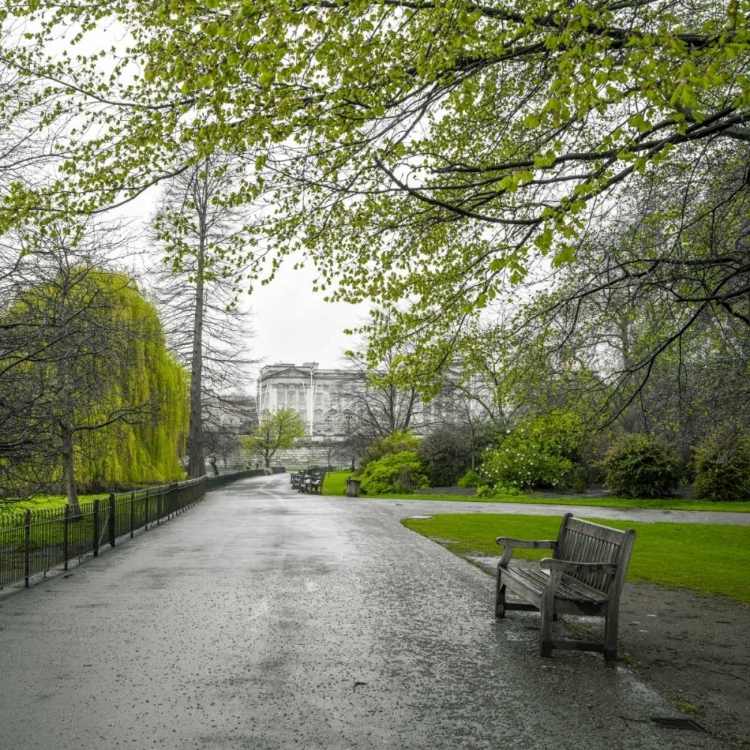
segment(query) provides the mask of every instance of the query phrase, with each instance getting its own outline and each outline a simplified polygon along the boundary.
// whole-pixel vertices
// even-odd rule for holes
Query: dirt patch
[[[739,748],[750,749],[750,607],[728,599],[697,594],[684,589],[672,590],[649,584],[626,584],[620,603],[620,630],[618,648],[621,660],[637,674],[713,735]],[[577,618],[564,616],[572,637],[603,639],[602,621],[597,618]],[[473,557],[469,560],[494,576],[498,558]]]

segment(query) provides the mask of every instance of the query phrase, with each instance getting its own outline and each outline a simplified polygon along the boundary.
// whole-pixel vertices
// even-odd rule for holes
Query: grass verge
[[[497,498],[478,498],[474,496],[463,496],[432,494],[384,494],[366,497],[374,499],[429,500],[460,502],[504,503],[576,506],[622,508],[728,512],[750,512],[750,502],[712,502],[700,500],[666,499],[633,499],[610,496],[601,498],[559,497],[550,498],[531,495],[508,496]],[[345,496],[345,479],[352,475],[351,471],[328,472],[324,481],[323,495]]]
[[[345,496],[346,483],[346,479],[352,475],[351,470],[345,471],[336,471],[326,473],[322,489],[322,494],[332,496]]]
[[[67,504],[67,497],[62,495],[40,495],[30,499],[20,500],[12,500],[0,501],[0,514],[5,513],[11,513],[15,514],[21,511],[30,510],[36,510],[62,507]],[[90,494],[79,495],[79,503],[86,503],[98,499],[108,498],[108,494],[104,493]]]
[[[602,524],[621,529],[634,528],[637,534],[627,578],[630,582],[647,582],[671,588],[684,588],[707,594],[727,596],[745,603],[750,603],[750,527],[725,525],[658,523],[642,523],[600,520]],[[401,522],[408,528],[440,543],[456,554],[464,556],[468,554],[499,555],[501,549],[494,543],[497,535],[526,539],[556,539],[561,517],[494,514],[439,514],[430,519],[406,519]],[[549,550],[516,550],[516,556],[528,559],[538,559],[551,555]]]

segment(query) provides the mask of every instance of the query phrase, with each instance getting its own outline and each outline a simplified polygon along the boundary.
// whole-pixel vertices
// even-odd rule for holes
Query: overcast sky
[[[344,350],[352,346],[352,338],[341,333],[344,329],[358,326],[366,315],[367,307],[363,305],[355,306],[342,303],[332,304],[323,301],[323,294],[311,291],[315,272],[307,268],[295,271],[290,264],[285,264],[274,281],[264,287],[258,287],[249,298],[252,311],[255,336],[251,344],[252,357],[264,358],[263,364],[273,364],[280,362],[300,364],[311,361],[318,362],[322,368],[341,367],[341,357]]]

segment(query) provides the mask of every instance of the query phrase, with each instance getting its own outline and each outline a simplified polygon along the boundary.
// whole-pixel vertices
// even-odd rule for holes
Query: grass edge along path
[[[635,583],[650,583],[669,588],[683,588],[705,594],[726,596],[750,605],[750,527],[742,526],[701,524],[650,523],[588,519],[619,529],[636,529],[636,541],[626,580]],[[402,519],[404,526],[444,546],[450,551],[462,557],[471,554],[499,556],[502,549],[494,543],[497,536],[525,539],[555,539],[561,522],[560,516],[484,514],[438,514],[429,519]],[[514,556],[533,560],[551,556],[550,550],[527,550],[517,549]]]
[[[510,495],[498,498],[479,498],[472,496],[425,494],[384,494],[371,496],[362,496],[368,499],[429,500],[461,502],[475,502],[505,504],[511,503],[619,508],[698,511],[735,512],[750,513],[750,502],[713,502],[702,500],[664,499],[634,499],[611,496],[596,498],[567,497],[563,495],[553,498],[528,495]],[[353,473],[350,471],[327,472],[324,482],[322,494],[330,496],[345,496],[345,480]]]

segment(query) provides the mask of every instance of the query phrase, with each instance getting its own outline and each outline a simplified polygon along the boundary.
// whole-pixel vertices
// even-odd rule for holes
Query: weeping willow
[[[187,373],[166,348],[165,337],[156,309],[141,294],[133,282],[122,275],[98,273],[96,281],[114,297],[116,304],[112,310],[113,322],[118,328],[126,353],[117,357],[123,366],[118,367],[117,375],[109,385],[104,402],[90,414],[92,421],[103,421],[107,414],[130,409],[136,410],[133,417],[121,420],[97,431],[80,430],[82,438],[76,452],[76,474],[82,486],[107,486],[165,482],[185,477],[178,458],[184,454],[189,416]]]
[[[166,347],[165,337],[156,309],[141,294],[135,282],[127,276],[82,266],[62,270],[55,278],[28,289],[14,307],[10,316],[38,332],[34,341],[29,344],[29,351],[40,352],[22,365],[24,387],[34,392],[28,401],[36,405],[35,419],[40,446],[35,459],[39,466],[26,465],[29,475],[39,475],[42,465],[50,484],[65,483],[70,502],[75,502],[77,489],[107,489],[176,480],[185,476],[179,460],[184,453],[188,421],[188,378],[185,370]]]

